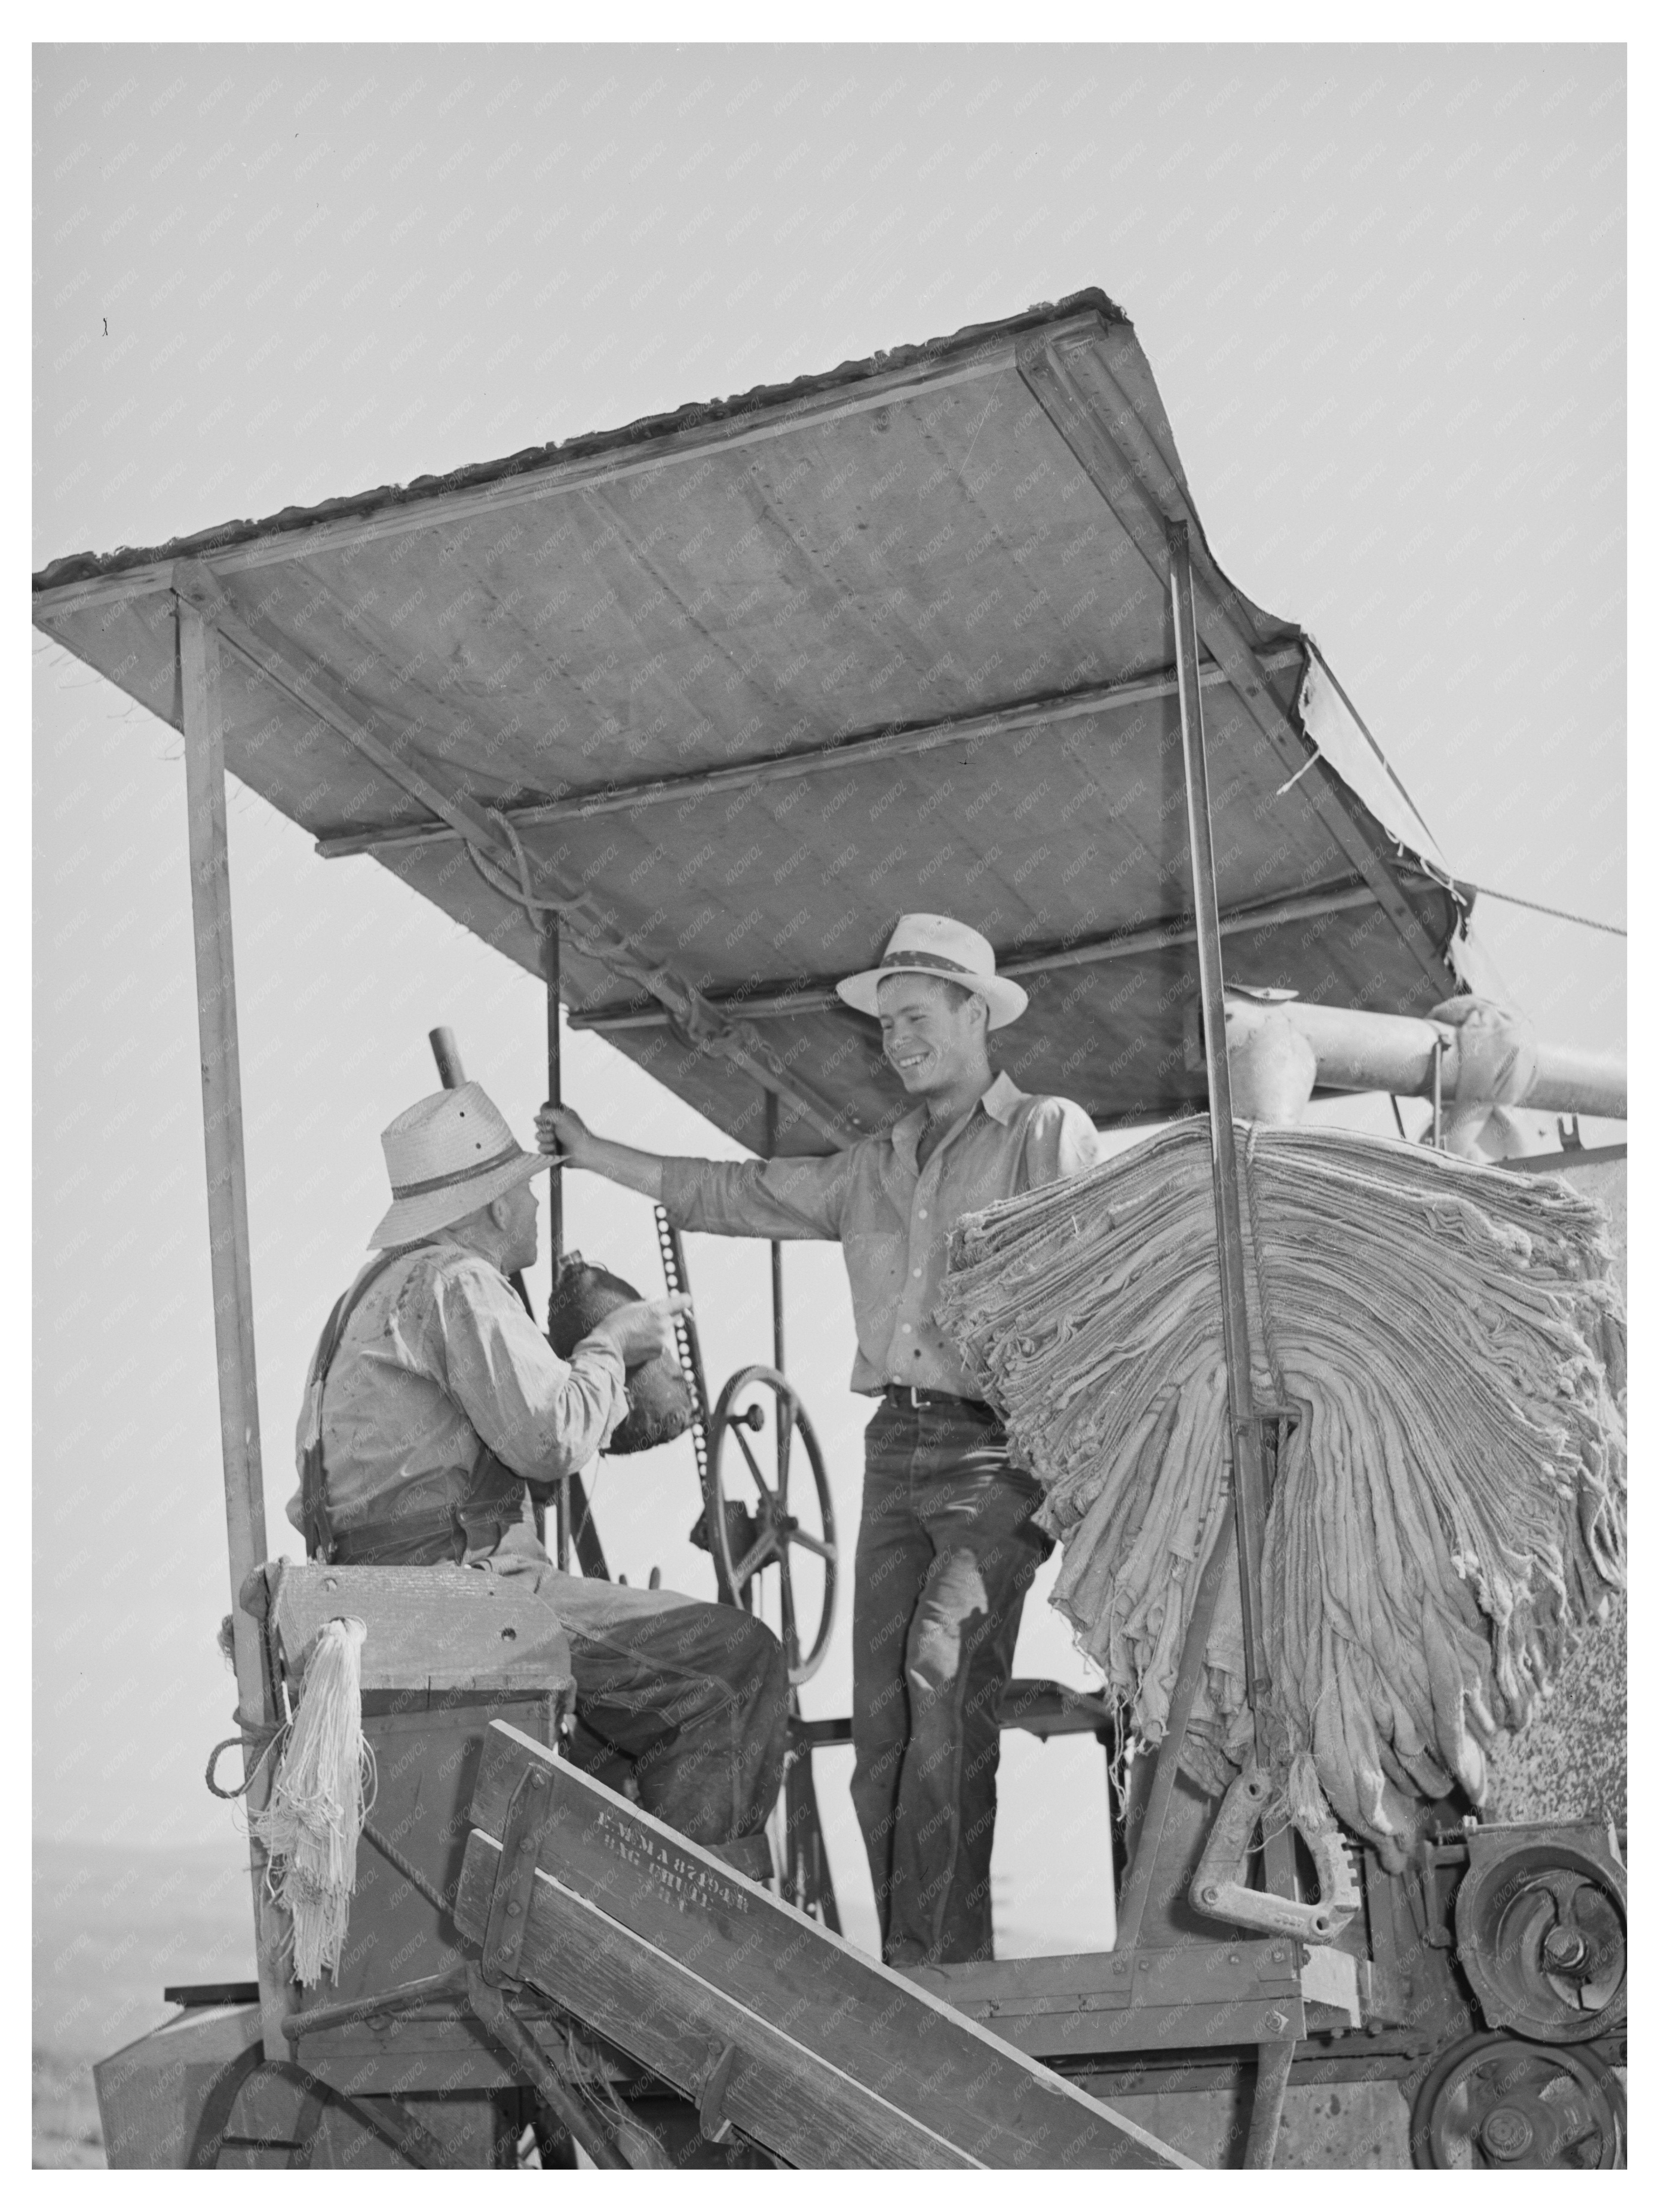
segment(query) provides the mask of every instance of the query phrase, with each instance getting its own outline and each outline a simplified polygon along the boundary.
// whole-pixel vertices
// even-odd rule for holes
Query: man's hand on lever
[[[662,1196],[662,1161],[659,1157],[596,1136],[572,1108],[544,1104],[536,1118],[538,1149],[568,1166],[599,1174],[655,1201]]]
[[[674,1317],[691,1310],[692,1302],[690,1293],[679,1292],[656,1300],[639,1300],[619,1306],[588,1332],[587,1340],[599,1340],[609,1342],[620,1354],[626,1370],[635,1370],[663,1353],[672,1354],[675,1349]]]

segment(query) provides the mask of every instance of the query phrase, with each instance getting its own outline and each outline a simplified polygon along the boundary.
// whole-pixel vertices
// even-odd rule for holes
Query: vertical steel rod
[[[1188,832],[1211,1124],[1212,1154],[1243,1619],[1249,1695],[1255,1712],[1258,1757],[1268,1764],[1258,1691],[1267,1674],[1260,1614],[1261,1553],[1266,1512],[1267,1478],[1263,1441],[1253,1387],[1218,919],[1192,572],[1187,526],[1177,523],[1170,526],[1170,574]]]
[[[178,616],[192,915],[222,1472],[228,1534],[234,1656],[250,1814],[263,1810],[270,1793],[270,1762],[261,1758],[278,1717],[259,1624],[241,1603],[242,1585],[267,1554],[255,1356],[228,863],[225,782],[217,632],[195,609],[179,600]],[[250,1838],[258,1968],[268,2057],[287,2057],[280,2023],[288,2008],[278,1930],[264,1896],[266,1854]]]
[[[775,1367],[781,1373],[785,1371],[785,1345],[783,1259],[781,1241],[775,1239],[769,1241]],[[765,1139],[768,1159],[775,1156],[779,1101],[775,1093],[769,1091],[764,1093]]]
[[[1267,1485],[1265,1439],[1253,1384],[1232,1103],[1224,1012],[1224,991],[1188,531],[1184,523],[1170,526],[1170,568],[1210,1117],[1224,1353],[1227,1373],[1236,1529],[1248,1690],[1254,1716],[1256,1757],[1264,1771],[1273,1764],[1263,1697],[1267,1680],[1261,1611],[1261,1558],[1266,1517]],[[1287,2041],[1259,2046],[1246,2165],[1272,2166],[1294,2044]],[[1268,1887],[1293,1894],[1294,1874],[1287,1836],[1282,1832],[1270,1842],[1264,1855]]]
[[[547,1048],[547,1097],[550,1105],[562,1106],[561,959],[562,949],[558,913],[550,909],[544,915],[543,927],[543,955],[546,991]],[[549,1329],[552,1329],[563,1254],[562,1185],[561,1169],[556,1164],[548,1176],[548,1237],[550,1256]],[[571,1498],[569,1480],[560,1481],[556,1494],[556,1564],[560,1573],[570,1572],[571,1536]]]

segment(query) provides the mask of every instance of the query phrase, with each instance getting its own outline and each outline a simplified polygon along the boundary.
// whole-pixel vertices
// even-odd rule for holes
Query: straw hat
[[[911,972],[934,975],[959,983],[987,1001],[992,1030],[1015,1021],[1028,1006],[1028,994],[1013,980],[996,975],[994,947],[980,933],[947,916],[918,914],[901,915],[877,968],[848,977],[835,987],[842,1000],[866,1015],[878,1015],[877,988],[890,975]]]
[[[370,1247],[382,1249],[417,1240],[465,1217],[553,1164],[549,1155],[523,1152],[500,1112],[479,1085],[470,1081],[422,1098],[396,1118],[381,1136],[394,1201],[369,1238]]]

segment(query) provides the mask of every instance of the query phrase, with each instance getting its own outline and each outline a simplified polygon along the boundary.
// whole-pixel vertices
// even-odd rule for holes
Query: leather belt
[[[949,1412],[999,1426],[1002,1425],[1001,1416],[988,1402],[890,1382],[884,1386],[884,1397],[889,1405],[897,1410],[934,1409]]]

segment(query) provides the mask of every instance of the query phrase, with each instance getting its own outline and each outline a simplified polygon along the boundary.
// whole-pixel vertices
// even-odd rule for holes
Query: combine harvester
[[[1272,2164],[1287,2082],[1398,2080],[1418,2090],[1413,2155],[1422,2164],[1621,2165],[1625,1869],[1608,1826],[1578,1819],[1481,1827],[1452,1808],[1402,1876],[1354,1843],[1358,1887],[1334,1915],[1286,1835],[1238,1856],[1219,1919],[1186,1900],[1216,1808],[1175,1779],[1176,1739],[1144,1771],[1113,1853],[1122,1883],[1114,1952],[894,1973],[842,1941],[817,1829],[810,1753],[848,1724],[795,1718],[780,1893],[746,1880],[555,1755],[566,1654],[545,1611],[467,1571],[269,1562],[259,1449],[225,818],[225,769],[312,834],[324,859],[368,856],[547,985],[551,1094],[562,1005],[732,1137],[766,1152],[823,1153],[883,1124],[896,1098],[872,1028],[835,1000],[830,980],[875,949],[926,848],[956,855],[957,903],[1030,993],[1018,1080],[1080,1100],[1107,1130],[1203,1110],[1231,1129],[1225,1024],[1249,1030],[1265,1001],[1225,992],[1224,964],[1308,1039],[1317,1088],[1423,1096],[1474,1145],[1493,1106],[1485,1064],[1434,1008],[1482,988],[1471,905],[1307,635],[1246,600],[1210,557],[1149,368],[1123,313],[1095,290],[994,325],[609,433],[141,550],[57,560],[34,580],[35,625],[184,735],[238,1717],[251,1812],[323,1626],[362,1620],[364,1726],[380,1768],[337,1982],[303,1991],[289,1978],[259,1846],[252,1854],[258,1983],[173,1990],[179,2016],[97,2069],[110,2164],[512,2166],[535,2132],[544,2163],[892,2166],[1100,2167],[1194,2162],[1129,2113],[1174,2114],[1171,2092],[1237,2089],[1249,2111],[1233,2151],[1187,2136],[1200,2160]],[[781,1321],[774,1364],[742,1370],[711,1409],[695,1354],[704,1511],[720,1596],[741,1603],[776,1576],[797,1683],[829,1640],[837,1541],[820,1454],[782,1372]],[[1624,1117],[1622,1068],[1540,1048],[1516,1106]],[[1014,1684],[1003,1724],[1113,1738],[1109,1709],[1051,1683]],[[1272,1473],[1270,1425],[1246,1410],[1236,1449],[1241,1559]],[[559,1563],[605,1572],[599,1534],[574,1480],[556,1522]],[[810,1635],[796,1626],[792,1556],[805,1549],[823,1602]],[[769,1480],[751,1445],[770,1397],[775,1457]],[[788,1489],[798,1438],[817,1501]],[[1623,1150],[1583,1164],[1621,1179]],[[1217,1263],[1235,1267],[1223,1206]]]

